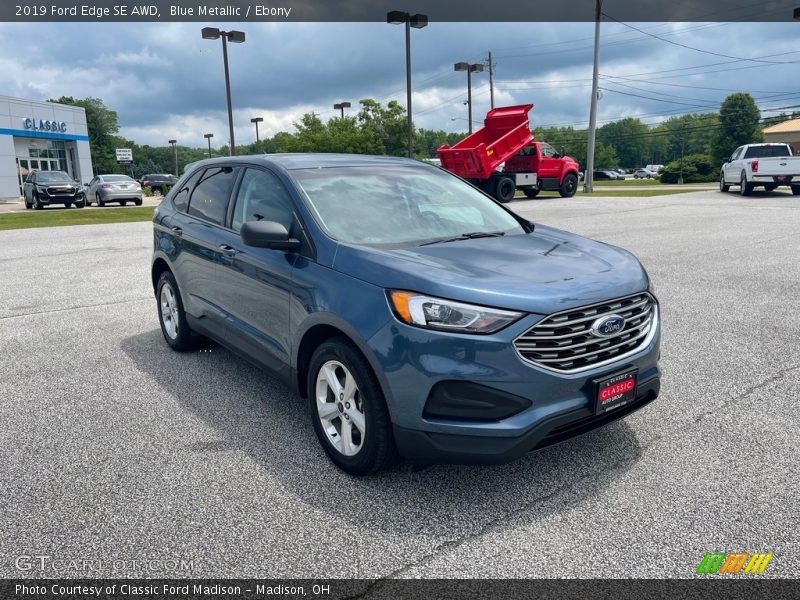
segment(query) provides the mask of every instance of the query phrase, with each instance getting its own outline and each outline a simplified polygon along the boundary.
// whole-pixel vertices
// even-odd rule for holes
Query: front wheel
[[[40,210],[44,207],[39,197],[38,193],[35,193],[34,196],[33,208],[36,210]]]
[[[395,448],[389,414],[381,388],[369,364],[360,352],[345,338],[334,338],[321,344],[312,356],[307,381],[311,416],[315,432],[328,457],[342,470],[352,475],[364,475],[377,472],[388,466],[395,457]]]
[[[730,188],[730,185],[726,184],[724,176],[724,173],[721,173],[720,176],[719,186],[720,192],[728,192]]]
[[[181,297],[176,280],[171,272],[165,270],[159,278],[157,286],[158,315],[162,333],[167,343],[173,350],[181,352],[192,349],[193,345],[192,333],[188,325]]]
[[[577,190],[577,186],[578,180],[576,175],[572,173],[568,173],[564,178],[560,187],[559,192],[562,197],[566,198],[573,197]]]

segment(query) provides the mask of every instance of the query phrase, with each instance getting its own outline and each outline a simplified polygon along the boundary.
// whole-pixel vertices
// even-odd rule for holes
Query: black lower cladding
[[[432,389],[426,402],[423,417],[429,419],[442,419],[487,422],[498,421],[523,411],[531,406],[531,400],[475,383],[463,381],[444,381],[436,384]]]
[[[414,430],[394,426],[394,436],[400,454],[409,461],[420,464],[448,463],[455,464],[499,464],[513,460],[526,454],[586,433],[626,416],[655,400],[660,392],[660,378],[657,376],[638,383],[636,400],[615,410],[599,415],[594,414],[590,406],[548,418],[521,436],[515,437],[482,437],[444,434]]]

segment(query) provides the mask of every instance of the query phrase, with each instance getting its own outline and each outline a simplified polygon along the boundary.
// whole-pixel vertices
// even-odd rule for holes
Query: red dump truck
[[[573,197],[577,189],[579,165],[573,158],[561,155],[549,144],[535,140],[530,130],[528,114],[534,104],[500,107],[489,111],[482,127],[453,146],[443,145],[436,151],[442,167],[472,183],[503,203],[511,201],[517,189],[522,190],[528,198],[533,198],[542,190],[557,190],[562,197]]]

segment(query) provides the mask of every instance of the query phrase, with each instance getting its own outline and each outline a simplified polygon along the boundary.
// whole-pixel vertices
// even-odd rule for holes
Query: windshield
[[[330,236],[342,242],[371,245],[412,245],[461,236],[466,233],[490,233],[521,234],[526,233],[517,220],[491,200],[470,186],[440,169],[421,166],[382,166],[348,167],[294,170],[292,174],[306,195],[313,211],[320,223]]]
[[[777,145],[757,146],[751,147],[747,149],[745,158],[758,158],[781,157],[788,157],[792,155],[789,145],[779,144]]]
[[[39,172],[37,176],[37,180],[41,182],[51,183],[58,182],[72,182],[72,179],[66,173],[60,172]]]

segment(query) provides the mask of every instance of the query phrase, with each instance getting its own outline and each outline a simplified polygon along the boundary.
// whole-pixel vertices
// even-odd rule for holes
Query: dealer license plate
[[[625,405],[636,399],[636,392],[637,370],[632,370],[603,379],[597,381],[597,392],[595,404],[595,414],[602,414]]]

